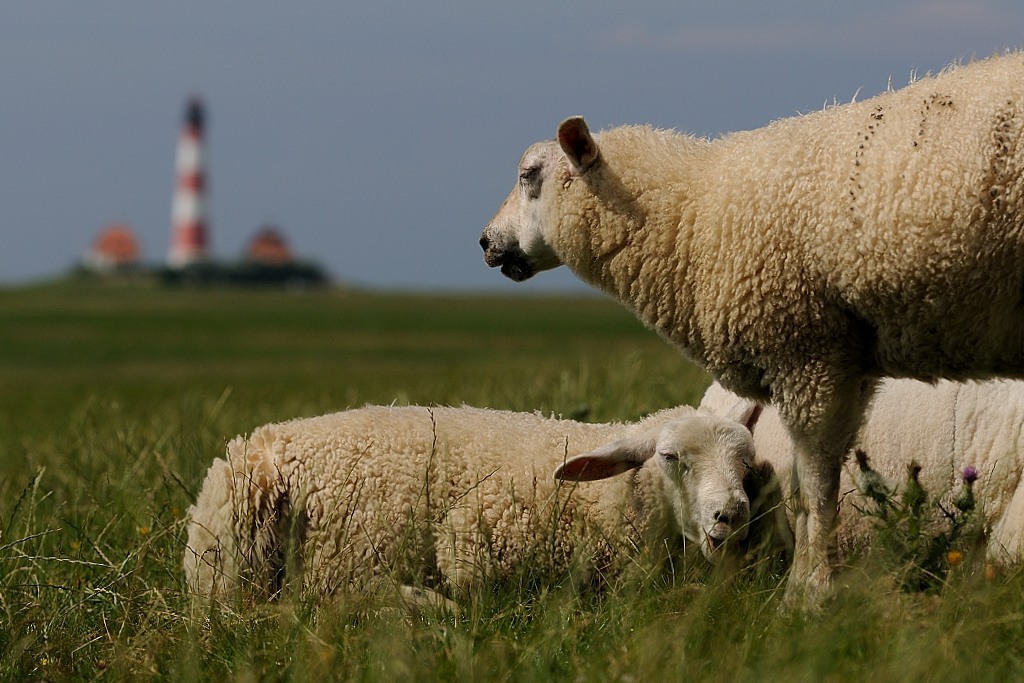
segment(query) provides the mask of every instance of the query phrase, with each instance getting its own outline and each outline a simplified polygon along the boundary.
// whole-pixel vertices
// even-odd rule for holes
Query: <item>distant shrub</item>
[[[329,284],[329,278],[323,269],[315,263],[297,261],[284,264],[272,264],[253,262],[243,262],[236,264],[225,264],[213,262],[193,264],[179,269],[163,268],[157,273],[162,284],[174,286],[189,285],[225,285],[279,287],[309,287]]]

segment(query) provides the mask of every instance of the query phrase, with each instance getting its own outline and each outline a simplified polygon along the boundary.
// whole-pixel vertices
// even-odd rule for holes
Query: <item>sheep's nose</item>
[[[489,246],[489,241],[486,235],[480,237],[479,243],[481,247],[484,251],[487,251]]]
[[[716,511],[714,514],[714,518],[716,522],[720,522],[726,524],[731,524],[733,518],[728,513],[720,511]]]

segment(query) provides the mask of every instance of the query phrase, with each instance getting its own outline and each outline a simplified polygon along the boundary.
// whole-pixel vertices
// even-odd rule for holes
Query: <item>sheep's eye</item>
[[[677,462],[679,459],[678,453],[670,451],[664,451],[660,453],[664,459],[671,462]]]
[[[521,187],[526,194],[531,199],[536,199],[540,196],[541,188],[541,181],[540,176],[541,168],[537,165],[524,168],[520,173],[519,179]]]
[[[532,183],[537,178],[540,169],[539,166],[532,166],[522,169],[519,178],[521,183],[526,184]]]

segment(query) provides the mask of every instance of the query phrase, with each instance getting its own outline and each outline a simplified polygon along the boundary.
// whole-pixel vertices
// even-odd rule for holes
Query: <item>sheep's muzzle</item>
[[[533,276],[535,272],[525,252],[517,245],[511,248],[500,248],[489,241],[485,235],[479,240],[484,252],[484,261],[490,267],[500,267],[501,273],[513,281],[520,282],[528,279]]]

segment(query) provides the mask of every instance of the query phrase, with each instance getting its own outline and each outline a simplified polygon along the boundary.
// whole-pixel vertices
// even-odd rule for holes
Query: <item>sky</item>
[[[711,138],[879,92],[950,64],[1024,46],[1024,4],[1018,0],[701,1],[521,0],[501,3],[455,0],[422,3],[248,0],[149,2],[126,0],[55,1],[12,0],[0,8],[0,285],[19,285],[58,276],[74,265],[105,225],[124,221],[137,231],[147,262],[162,262],[169,247],[175,147],[187,98],[199,95],[207,106],[206,152],[211,250],[218,260],[238,259],[255,230],[270,223],[281,228],[298,256],[319,262],[338,282],[387,290],[571,291],[585,288],[564,268],[516,285],[483,264],[479,233],[515,183],[518,158],[529,143],[553,137],[559,120],[581,113],[593,130],[640,122]]]

